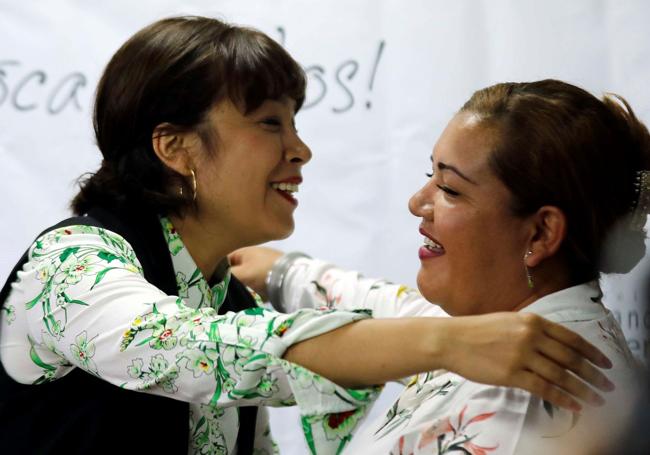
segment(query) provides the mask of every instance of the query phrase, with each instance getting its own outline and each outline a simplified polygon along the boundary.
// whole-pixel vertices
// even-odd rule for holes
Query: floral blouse
[[[368,311],[353,312],[305,309],[289,314],[282,314],[260,307],[218,315],[217,310],[223,302],[231,275],[227,262],[221,265],[221,281],[210,286],[197,267],[170,221],[163,217],[160,221],[170,252],[179,290],[178,296],[166,295],[144,279],[140,264],[131,247],[122,237],[108,230],[91,226],[70,226],[51,231],[38,238],[30,248],[29,257],[2,309],[0,328],[0,357],[8,374],[17,381],[26,384],[37,384],[62,378],[76,367],[120,387],[190,402],[189,453],[236,454],[235,444],[239,425],[237,406],[261,405],[280,406],[298,405],[308,446],[313,454],[339,453],[350,439],[353,429],[377,394],[379,389],[347,390],[306,369],[282,359],[283,352],[293,344],[369,316]],[[265,454],[278,452],[270,436],[267,413],[260,407],[255,438],[256,454]]]
[[[601,293],[597,283],[593,282],[573,287],[545,296],[524,309],[569,327],[598,347],[613,361],[615,367],[604,372],[617,386],[616,391],[606,394],[607,405],[602,408],[585,407],[581,415],[561,410],[523,390],[475,383],[453,373],[442,370],[418,375],[404,381],[405,388],[394,404],[375,421],[365,426],[344,453],[401,454],[438,454],[465,453],[475,455],[547,454],[574,453],[584,440],[593,440],[594,434],[616,434],[616,425],[624,425],[633,397],[635,368],[637,364],[631,355],[619,326],[614,317],[600,302]],[[319,260],[301,258],[294,261],[288,270],[282,286],[282,305],[290,311],[301,308],[316,307],[347,309],[361,308],[372,310],[375,317],[431,316],[447,316],[439,307],[426,301],[417,291],[381,280],[365,278],[353,271],[345,271]]]

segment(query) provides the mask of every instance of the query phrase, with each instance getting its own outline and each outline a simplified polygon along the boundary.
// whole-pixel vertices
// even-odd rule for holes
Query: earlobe
[[[566,217],[562,210],[554,206],[542,206],[534,215],[534,233],[531,239],[528,249],[531,253],[526,255],[525,262],[528,267],[534,267],[547,258],[555,255],[559,251],[563,241],[566,236]]]

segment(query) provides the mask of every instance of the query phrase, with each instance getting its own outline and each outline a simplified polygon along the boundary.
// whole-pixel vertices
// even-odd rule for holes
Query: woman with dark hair
[[[371,320],[366,312],[301,310],[287,315],[264,309],[231,273],[226,255],[236,249],[290,235],[302,169],[312,154],[296,133],[293,118],[304,100],[305,76],[298,64],[275,42],[262,33],[209,18],[189,17],[161,20],[136,33],[113,55],[98,85],[93,126],[103,159],[100,169],[84,181],[72,205],[76,216],[44,230],[15,268],[0,295],[3,306],[0,334],[0,444],[4,449],[33,453],[92,453],[131,450],[178,453],[269,453],[274,451],[263,406],[299,405],[306,439],[313,453],[340,452],[382,382],[444,366],[480,381],[522,387],[565,407],[577,406],[571,395],[594,402],[599,398],[589,386],[566,378],[566,368],[605,391],[609,382],[588,360],[602,366],[609,364],[602,354],[574,333],[541,318],[508,314],[496,318]],[[417,344],[393,343],[397,335],[413,337]],[[495,366],[487,371],[478,365],[479,360]],[[456,343],[444,343],[451,333]]]
[[[422,219],[420,230],[425,242],[418,252],[422,264],[416,281],[421,295],[404,287],[370,279],[297,254],[284,258],[277,250],[245,249],[231,255],[234,271],[246,282],[267,292],[276,308],[290,311],[315,306],[343,309],[372,309],[374,317],[398,317],[447,313],[452,316],[481,315],[505,311],[539,315],[572,329],[601,349],[615,364],[608,376],[618,387],[601,412],[587,411],[582,415],[559,411],[547,402],[518,389],[481,384],[455,373],[440,371],[415,376],[389,411],[354,440],[349,453],[432,453],[511,454],[562,453],[562,447],[598,433],[614,437],[631,406],[630,396],[636,365],[614,316],[600,303],[599,273],[626,273],[644,256],[645,225],[650,206],[650,134],[621,97],[607,96],[601,101],[582,89],[560,81],[546,80],[532,83],[502,83],[477,91],[448,124],[433,149],[431,173],[426,184],[409,201],[410,212]],[[261,284],[269,269],[268,290]]]

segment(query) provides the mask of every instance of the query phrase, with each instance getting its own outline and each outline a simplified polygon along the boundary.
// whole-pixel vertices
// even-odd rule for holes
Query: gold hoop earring
[[[192,179],[192,191],[193,193],[192,202],[195,202],[197,197],[197,182],[195,172],[193,169],[190,169],[190,171]]]
[[[524,266],[526,274],[527,280],[527,284],[530,289],[534,289],[534,284],[533,280],[532,275],[529,268],[526,263],[527,258],[533,253],[530,249],[524,256]]]

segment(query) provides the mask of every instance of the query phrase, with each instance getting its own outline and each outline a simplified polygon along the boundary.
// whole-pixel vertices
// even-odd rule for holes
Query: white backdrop
[[[295,235],[279,245],[286,249],[300,249],[351,268],[413,285],[418,264],[417,249],[422,240],[417,231],[418,221],[409,214],[406,205],[409,196],[424,183],[432,145],[451,115],[476,89],[495,82],[557,78],[572,82],[596,93],[611,91],[625,95],[642,119],[650,124],[650,3],[643,0],[596,1],[450,0],[265,1],[117,0],[97,3],[79,0],[0,0],[0,275],[1,281],[38,231],[67,215],[67,204],[75,192],[74,180],[82,173],[96,169],[100,156],[93,143],[90,115],[94,88],[104,65],[122,42],[144,25],[164,16],[183,14],[209,15],[256,27],[280,41],[305,68],[310,76],[307,103],[297,119],[299,131],[314,153],[313,161],[305,168]],[[610,278],[605,282],[606,300],[619,316],[634,352],[641,358],[650,359],[650,342],[645,331],[650,327],[650,314],[642,309],[637,291],[643,267],[650,270],[650,258],[645,263],[628,276]],[[303,453],[293,411],[274,412],[274,432],[286,453]]]

